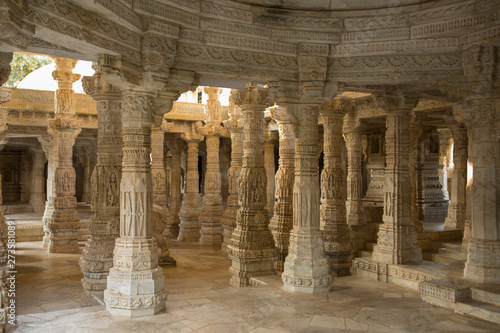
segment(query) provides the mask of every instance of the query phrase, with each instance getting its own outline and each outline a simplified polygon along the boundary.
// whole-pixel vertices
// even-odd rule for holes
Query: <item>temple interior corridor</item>
[[[20,308],[18,333],[31,332],[75,333],[168,332],[200,332],[220,333],[251,332],[257,333],[286,332],[424,332],[434,333],[481,332],[498,333],[498,325],[452,313],[452,311],[434,307],[422,301],[418,292],[402,287],[357,276],[337,278],[334,282],[332,292],[322,297],[284,292],[279,276],[268,276],[260,278],[264,284],[247,288],[232,288],[228,286],[230,261],[225,253],[208,245],[173,241],[170,249],[177,262],[177,266],[163,268],[169,297],[166,303],[166,312],[152,317],[130,319],[113,317],[104,310],[104,306],[81,308],[81,275],[78,265],[79,254],[49,254],[40,250],[41,242],[25,242],[19,248],[19,287],[20,295],[18,299]]]

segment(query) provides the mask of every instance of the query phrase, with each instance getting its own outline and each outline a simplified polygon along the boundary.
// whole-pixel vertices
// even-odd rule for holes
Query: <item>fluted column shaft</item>
[[[320,224],[319,208],[320,202],[320,193],[318,169],[319,168],[317,155],[318,145],[318,106],[289,105],[287,109],[287,114],[292,114],[297,120],[297,124],[294,124],[296,137],[295,144],[295,169],[293,195],[293,228],[290,233],[289,253],[285,261],[282,277],[285,290],[315,294],[328,292],[331,288],[331,279],[328,262],[324,252],[322,233],[319,228]]]
[[[445,229],[464,229],[464,227],[466,216],[466,198],[467,176],[467,157],[468,153],[467,148],[468,143],[467,136],[467,129],[463,126],[456,126],[451,128],[453,141],[453,169],[451,179],[451,184],[450,203],[448,209],[448,215],[445,221]]]
[[[242,168],[238,178],[239,188],[238,200],[240,204],[236,220],[236,226],[233,232],[227,251],[232,263],[230,270],[232,277],[230,281],[231,286],[241,287],[251,285],[253,277],[274,274],[274,262],[276,255],[273,238],[268,226],[268,212],[265,207],[267,200],[266,190],[267,186],[267,179],[264,164],[264,147],[263,136],[264,112],[268,98],[267,90],[255,87],[247,87],[246,90],[240,90],[234,97],[235,103],[241,107],[243,128],[243,151]]]
[[[322,108],[320,115],[320,121],[323,125],[324,133],[324,167],[321,174],[321,195],[320,218],[320,228],[323,232],[323,240],[325,249],[325,253],[329,261],[330,271],[334,276],[343,276],[350,275],[350,269],[351,265],[350,258],[352,248],[349,228],[346,217],[346,176],[342,167],[342,154],[344,143],[342,135],[343,118],[345,113],[342,109],[345,104],[351,103],[340,99],[336,99]]]
[[[166,296],[165,281],[162,270],[158,265],[157,245],[153,237],[153,226],[152,215],[153,197],[150,160],[151,144],[151,131],[153,108],[153,97],[147,93],[131,91],[124,91],[122,105],[122,131],[123,135],[122,164],[122,176],[120,186],[120,237],[116,240],[113,261],[113,266],[110,270],[104,297],[108,311],[115,315],[133,317],[154,314],[164,309]]]
[[[278,106],[270,108],[273,119],[278,123],[279,137],[279,167],[275,176],[275,182],[276,186],[275,195],[274,214],[270,221],[270,228],[274,238],[276,247],[278,248],[278,256],[275,262],[275,268],[277,272],[283,272],[285,259],[288,254],[290,231],[293,227],[293,193],[294,175],[295,137],[292,126],[286,115],[286,109]]]
[[[418,245],[416,228],[411,219],[411,183],[409,165],[410,135],[410,109],[392,110],[388,112],[386,123],[386,150],[385,189],[383,223],[379,228],[377,244],[374,249],[372,258],[376,261],[393,264],[405,264],[420,263],[422,259],[422,254]]]
[[[83,300],[85,305],[99,305],[98,299],[102,301],[104,297],[103,293],[106,288],[109,271],[113,264],[113,250],[115,246],[115,240],[119,235],[120,213],[120,191],[122,152],[122,144],[121,93],[106,82],[99,72],[92,77],[84,77],[83,84],[85,91],[93,97],[97,102],[98,129],[97,138],[97,162],[92,179],[92,190],[90,198],[94,213],[89,222],[90,237],[87,241],[79,262],[83,275],[82,283],[84,291]]]
[[[188,146],[187,153],[187,166],[185,191],[179,215],[180,220],[178,240],[184,242],[195,241],[199,241],[200,237],[200,224],[198,220],[201,209],[201,200],[199,190],[198,156],[199,144],[203,137],[195,134],[195,135],[184,136]]]

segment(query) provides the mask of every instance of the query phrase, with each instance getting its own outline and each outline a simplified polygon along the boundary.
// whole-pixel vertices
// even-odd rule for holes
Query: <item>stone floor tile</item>
[[[335,329],[345,329],[346,327],[344,318],[328,316],[313,316],[310,326],[316,326]]]

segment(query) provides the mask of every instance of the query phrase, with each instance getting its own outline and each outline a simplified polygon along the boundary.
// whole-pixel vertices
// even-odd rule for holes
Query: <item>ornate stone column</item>
[[[472,217],[473,197],[472,193],[473,189],[472,169],[467,168],[467,174],[466,197],[466,205],[465,214],[464,229],[462,243],[462,252],[468,252],[468,247],[469,241],[472,237]],[[473,159],[472,142],[472,130],[469,126],[467,129],[467,139],[468,143],[467,146],[467,150],[468,154],[467,161],[468,166],[472,164]]]
[[[258,87],[247,84],[246,89],[239,91],[233,95],[234,103],[241,107],[243,128],[243,153],[242,168],[238,178],[239,188],[238,200],[240,205],[236,219],[236,226],[233,232],[227,251],[232,263],[230,270],[232,277],[230,281],[231,286],[241,287],[253,284],[251,278],[275,273],[273,267],[276,254],[273,237],[268,227],[268,213],[265,207],[267,200],[266,192],[267,182],[264,164],[264,147],[263,136],[264,112],[268,102],[268,91]]]
[[[272,218],[275,201],[275,158],[274,154],[275,146],[275,140],[272,135],[271,131],[267,130],[264,134],[264,164],[266,171],[267,183],[267,187],[266,191],[267,195],[267,201],[266,208],[269,213],[269,217]]]
[[[151,125],[153,125],[153,95],[140,91],[127,90],[123,92],[122,109],[123,156],[122,165],[122,175],[120,187],[120,236],[116,241],[113,260],[113,265],[110,269],[107,282],[107,288],[104,292],[104,297],[108,311],[114,315],[134,317],[154,314],[164,309],[166,296],[165,279],[162,270],[158,265],[157,243],[153,238],[153,225],[152,216],[153,196],[150,159],[151,145]]]
[[[45,158],[44,151],[39,148],[32,150],[32,156],[33,160],[31,178],[31,194],[30,203],[33,208],[35,212],[43,212],[45,207],[45,203],[44,180],[45,182],[44,172]]]
[[[472,229],[472,236],[468,244],[468,254],[464,270],[464,274],[466,279],[483,283],[500,283],[500,199],[499,195],[500,185],[500,157],[498,120],[500,119],[498,108],[498,97],[494,98],[474,99],[470,106],[471,121],[471,144],[470,151],[473,152],[471,162],[473,170],[472,185],[472,205],[471,209]]]
[[[274,266],[277,272],[283,272],[285,260],[288,254],[290,231],[293,227],[293,194],[294,174],[295,140],[292,125],[287,117],[285,108],[277,106],[269,108],[272,118],[277,122],[279,131],[279,167],[275,176],[275,182],[276,186],[275,195],[274,214],[270,221],[270,228],[274,238],[275,244],[278,249],[278,256]]]
[[[188,146],[187,153],[186,189],[184,195],[179,215],[180,220],[178,241],[186,242],[199,241],[200,237],[200,231],[201,227],[199,221],[198,221],[201,210],[201,200],[199,190],[198,156],[199,144],[203,139],[203,135],[199,134],[196,129],[197,125],[193,124],[191,130],[181,136],[186,141]]]
[[[169,203],[170,221],[169,232],[171,239],[177,239],[179,235],[179,226],[180,222],[179,215],[182,200],[181,189],[181,159],[182,151],[184,147],[184,141],[180,139],[176,137],[168,141],[168,145],[171,150],[172,154],[171,167],[172,172],[171,177],[171,194],[170,192],[171,199]]]
[[[450,203],[448,209],[448,214],[445,220],[445,229],[464,229],[464,227],[466,216],[466,198],[467,176],[467,163],[468,149],[467,128],[459,123],[453,122],[449,124],[453,140],[453,168],[451,178],[451,184]]]
[[[164,146],[165,130],[152,125],[151,130],[151,173],[153,188],[153,235],[157,242],[159,249],[159,256],[158,260],[160,265],[175,265],[176,261],[170,256],[170,252],[168,247],[169,233],[168,227],[170,218],[169,210],[167,206],[167,186],[166,173],[164,159]]]
[[[320,110],[320,122],[323,126],[324,132],[324,167],[321,174],[321,195],[320,218],[320,228],[323,232],[323,241],[326,255],[328,259],[330,267],[330,272],[335,276],[345,276],[350,275],[350,270],[351,264],[350,259],[352,248],[349,228],[346,217],[346,176],[342,168],[342,153],[344,142],[342,135],[343,120],[345,113],[352,109],[352,104],[350,100],[341,98],[336,98],[323,104]]]
[[[83,275],[82,283],[84,291],[83,298],[84,304],[90,306],[99,304],[98,300],[103,300],[109,271],[113,263],[113,250],[115,246],[115,239],[119,236],[120,216],[120,193],[122,150],[121,97],[121,93],[115,88],[106,82],[101,71],[98,68],[93,77],[84,77],[83,84],[85,92],[93,97],[97,102],[98,129],[97,138],[97,163],[92,178],[92,191],[90,200],[94,213],[89,222],[90,237],[87,241],[79,262]]]
[[[347,223],[351,226],[359,226],[366,225],[367,221],[363,205],[363,195],[362,186],[363,182],[362,175],[362,131],[360,127],[360,122],[355,117],[351,117],[348,115],[344,122],[344,126],[343,128],[347,151],[348,158],[347,179],[347,200],[346,204],[347,214]]]
[[[420,217],[418,201],[418,180],[416,168],[416,155],[418,151],[417,146],[419,139],[423,132],[422,117],[418,114],[413,114],[413,115],[410,121],[409,146],[409,156],[408,163],[410,175],[411,187],[411,222],[415,225],[417,233],[423,232],[423,225],[420,221]]]
[[[48,227],[46,223],[48,219],[52,214],[54,209],[54,203],[51,199],[53,195],[54,189],[54,181],[53,183],[54,169],[54,153],[52,140],[49,134],[37,138],[41,145],[48,163],[47,169],[46,194],[46,198],[44,214],[43,218],[42,218],[44,234],[43,238],[42,245],[45,249],[48,245],[48,238],[49,232]]]
[[[219,157],[219,153],[220,137],[224,130],[220,124],[222,119],[221,112],[221,106],[218,99],[220,92],[220,88],[206,87],[204,90],[208,97],[207,104],[205,109],[206,121],[206,126],[199,129],[199,132],[206,136],[207,158],[207,162],[205,175],[204,190],[201,213],[199,217],[199,221],[201,226],[200,237],[200,243],[220,246],[222,243],[222,229],[220,220],[222,213],[221,180]]]
[[[53,210],[44,215],[44,224],[47,228],[48,252],[53,253],[79,253],[78,238],[78,230],[80,226],[79,216],[76,209],[75,185],[76,175],[73,166],[73,147],[76,137],[81,131],[80,122],[76,119],[75,96],[71,85],[80,78],[80,74],[73,74],[72,71],[78,60],[62,58],[54,58],[56,69],[53,73],[53,77],[58,83],[58,88],[55,93],[55,118],[49,120],[48,131],[52,138],[53,146],[53,190],[52,195],[49,199],[53,204]]]
[[[289,253],[285,261],[282,277],[285,290],[315,294],[328,292],[331,288],[331,279],[328,262],[324,252],[322,233],[319,228],[320,222],[319,208],[320,202],[320,194],[317,151],[318,147],[318,107],[306,105],[287,105],[287,115],[293,119],[295,138],[295,169],[293,195],[293,228],[290,233]]]
[[[153,205],[157,205],[166,209],[167,207],[166,178],[166,174],[164,162],[164,141],[165,133],[163,129],[152,126],[151,131],[151,174],[153,185]],[[168,208],[166,212],[168,213]]]
[[[243,147],[243,130],[240,124],[241,114],[241,110],[233,102],[233,98],[230,98],[229,105],[230,120],[224,121],[224,126],[231,134],[231,163],[228,172],[229,193],[226,208],[221,218],[221,223],[223,231],[223,237],[222,250],[227,250],[234,229],[236,225],[236,219],[239,208],[238,197],[239,190],[238,181],[239,175],[242,167]],[[234,96],[239,92],[236,90],[232,90],[231,94]]]
[[[416,228],[411,219],[411,180],[409,166],[410,136],[410,111],[416,105],[417,99],[394,91],[389,91],[384,95],[376,96],[379,103],[387,109],[388,113],[386,121],[386,157],[385,182],[384,187],[385,191],[383,223],[379,228],[377,244],[374,248],[372,259],[380,262],[394,264],[416,264],[422,262],[422,254],[418,245]]]
[[[84,163],[84,167],[83,186],[82,201],[87,203],[91,203],[91,197],[92,193],[91,184],[91,178],[93,170],[92,165],[93,164],[92,160],[92,156],[90,156],[90,151],[85,150],[85,154]]]

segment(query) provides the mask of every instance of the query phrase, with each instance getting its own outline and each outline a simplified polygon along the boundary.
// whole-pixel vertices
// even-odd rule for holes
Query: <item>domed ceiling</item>
[[[231,0],[235,2],[263,7],[297,10],[345,10],[368,9],[374,9],[394,7],[410,5],[428,2],[433,0]]]

